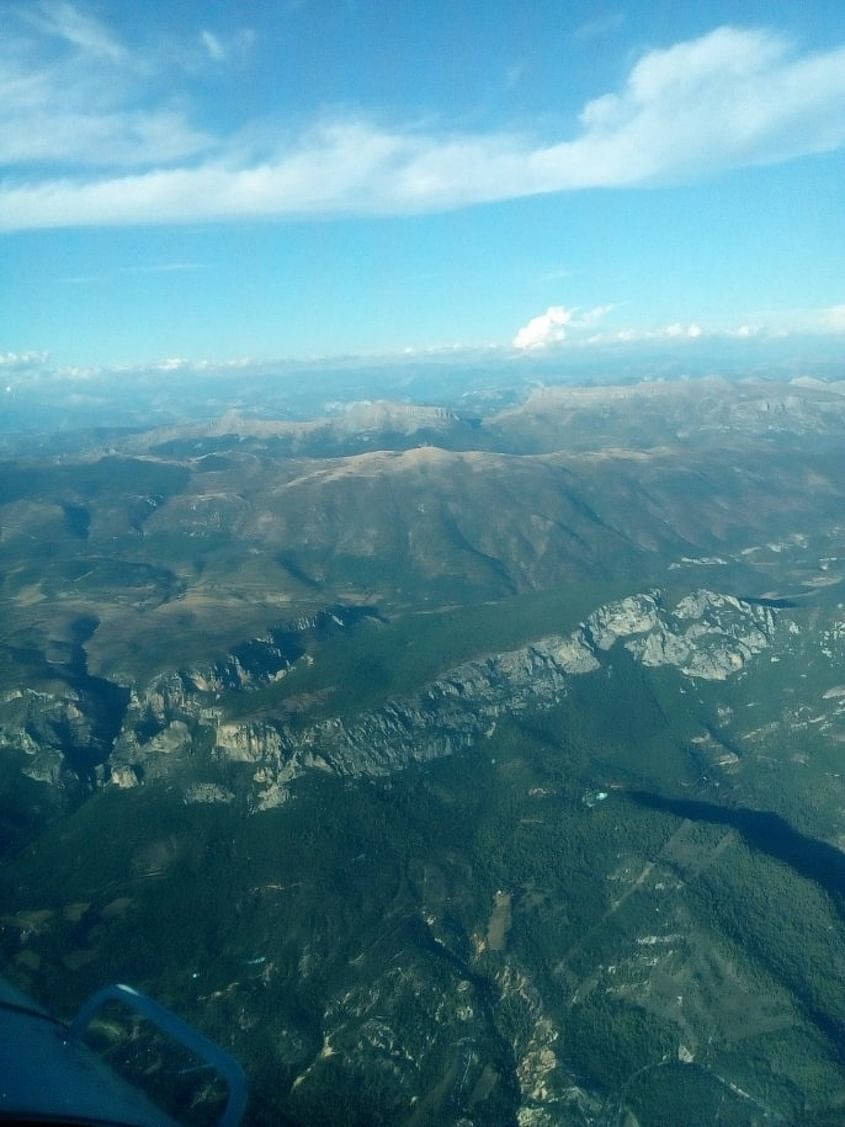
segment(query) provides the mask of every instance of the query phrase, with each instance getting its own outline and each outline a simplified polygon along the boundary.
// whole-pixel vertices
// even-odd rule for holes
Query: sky
[[[845,5],[839,0],[704,0],[694,5],[648,0],[242,0],[0,0],[0,381],[7,385],[45,366],[67,372],[160,364],[244,364],[282,358],[416,354],[466,348],[530,354],[648,341],[688,350],[711,338],[845,335]]]

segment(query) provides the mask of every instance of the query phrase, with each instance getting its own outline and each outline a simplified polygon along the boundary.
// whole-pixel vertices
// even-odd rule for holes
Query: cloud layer
[[[0,59],[0,160],[14,168],[0,188],[0,229],[191,222],[258,216],[360,215],[421,213],[543,193],[664,184],[747,165],[772,163],[834,149],[845,143],[845,45],[800,55],[786,38],[767,30],[721,27],[702,37],[644,54],[632,67],[620,89],[593,99],[582,108],[575,137],[547,139],[504,133],[473,134],[384,128],[365,120],[320,121],[291,140],[272,142],[259,160],[240,135],[214,137],[192,123],[186,108],[144,100],[126,84],[126,48],[104,28],[68,3],[35,6],[30,22],[42,36],[57,37],[72,49],[70,59],[34,70],[24,64],[13,44]],[[220,64],[231,49],[211,32],[198,33],[208,61]],[[94,172],[98,164],[111,166],[108,175]],[[124,78],[110,85],[119,68]]]
[[[406,349],[402,352],[376,352],[364,355],[259,358],[242,356],[227,359],[174,357],[160,357],[144,363],[100,366],[65,366],[57,364],[46,351],[0,351],[0,387],[21,391],[52,383],[89,384],[162,377],[178,373],[187,376],[237,374],[276,377],[287,372],[319,370],[378,365],[394,368],[403,362],[440,364],[477,363],[483,368],[497,360],[511,363],[516,355],[556,362],[566,354],[577,355],[583,350],[623,352],[635,357],[639,346],[671,346],[673,355],[677,344],[686,343],[695,351],[715,345],[764,348],[768,342],[780,344],[786,336],[803,345],[810,360],[824,354],[820,342],[830,342],[831,354],[839,359],[841,350],[837,340],[845,334],[845,305],[793,310],[783,324],[743,324],[729,328],[704,327],[697,322],[679,322],[647,328],[612,328],[596,331],[596,323],[616,307],[607,305],[584,309],[554,306],[531,320],[517,333],[510,346],[494,344],[478,347],[455,345]]]

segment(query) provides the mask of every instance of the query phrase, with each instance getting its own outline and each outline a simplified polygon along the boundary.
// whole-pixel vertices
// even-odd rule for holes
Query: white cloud
[[[688,324],[676,323],[671,324],[662,329],[654,331],[656,335],[665,337],[671,339],[679,339],[683,338],[692,339],[697,339],[703,335],[703,330],[699,324],[693,322]]]
[[[99,56],[117,64],[127,59],[127,51],[104,24],[65,0],[42,0],[42,2],[18,9],[18,14],[43,33],[60,38],[87,55]]]
[[[707,331],[696,321],[685,323],[676,320],[670,325],[666,325],[653,329],[621,329],[611,332],[600,332],[587,340],[587,344],[635,344],[642,340],[669,340],[681,343],[686,340],[699,340],[704,337],[723,336],[720,332]]]
[[[586,328],[594,326],[614,309],[617,307],[613,302],[582,311],[577,311],[577,317],[573,317],[571,323],[573,327]]]
[[[199,34],[200,43],[207,54],[208,58],[214,62],[228,62],[242,58],[254,47],[256,37],[253,28],[243,28],[226,38],[205,28]]]
[[[512,343],[514,348],[520,350],[534,350],[547,347],[552,344],[562,342],[566,337],[566,326],[572,320],[573,311],[561,306],[550,306],[546,312],[533,318],[517,332]]]
[[[0,163],[16,170],[19,181],[26,164],[73,166],[103,166],[120,169],[141,165],[162,165],[208,152],[218,141],[191,124],[183,106],[150,99],[150,74],[144,61],[127,55],[123,47],[108,36],[108,31],[65,4],[15,9],[19,16],[46,34],[61,35],[74,49],[48,52],[10,20],[0,41]],[[32,185],[43,182],[44,173],[40,170]]]
[[[179,371],[193,366],[192,362],[183,358],[166,358],[159,362],[155,367],[161,371]]]
[[[575,39],[586,41],[605,36],[621,27],[625,21],[625,14],[619,10],[611,10],[588,21],[576,28],[572,34]]]
[[[212,360],[204,359],[196,360],[179,357],[172,357],[160,360],[152,364],[135,370],[149,370],[163,372],[188,371],[202,372],[215,371],[223,371],[233,369],[243,369],[256,366],[257,362],[252,357],[238,357],[233,359],[219,360]]]
[[[552,305],[519,329],[511,344],[520,352],[531,352],[566,342],[581,346],[611,344],[636,344],[643,340],[687,341],[707,336],[746,336],[758,331],[745,326],[735,331],[717,332],[707,331],[696,321],[678,322],[652,329],[629,328],[593,331],[601,320],[618,307],[614,304],[604,304],[588,309],[576,308],[568,309],[562,305]]]
[[[219,38],[213,33],[207,30],[202,30],[200,34],[200,39],[209,56],[212,60],[219,61],[225,60],[227,52]]]
[[[260,360],[250,356],[211,359],[201,358],[168,357],[141,363],[82,366],[78,365],[57,365],[51,362],[47,351],[0,352],[0,389],[4,382],[11,379],[17,389],[41,385],[110,382],[132,378],[143,379],[165,377],[171,374],[223,375],[227,373],[244,372],[260,375],[275,371],[293,362],[284,359]]]
[[[224,37],[205,28],[199,34],[199,41],[209,59],[216,63],[231,63],[241,61],[249,54],[256,42],[256,32],[250,27],[242,27],[238,32]]]
[[[107,160],[121,171],[101,178],[63,175],[9,183],[0,190],[0,229],[60,226],[189,222],[252,216],[358,215],[420,213],[542,193],[675,182],[745,165],[772,163],[836,148],[845,143],[845,46],[801,55],[786,39],[769,31],[722,27],[702,37],[646,53],[631,69],[620,91],[600,96],[583,106],[578,134],[571,139],[544,141],[524,135],[427,133],[412,127],[389,130],[355,119],[318,124],[291,141],[277,140],[260,162],[233,137],[212,139],[191,125],[180,109],[163,107],[130,111],[123,107],[101,109],[95,98],[73,107],[73,91],[63,98],[54,82],[50,102],[21,115],[18,106],[39,93],[22,84],[0,115],[0,151],[9,160]],[[184,158],[206,153],[200,165],[185,165]],[[147,171],[131,172],[132,163],[152,164]]]
[[[675,322],[651,328],[629,327],[617,330],[603,331],[579,338],[576,343],[586,345],[625,344],[634,344],[646,342],[667,342],[681,345],[702,340],[767,338],[776,335],[787,335],[787,330],[779,329],[775,330],[759,324],[751,325],[743,324],[735,328],[705,328],[699,322]]]
[[[25,371],[41,367],[47,361],[48,353],[44,351],[37,351],[15,352],[0,352],[0,367],[7,371]]]
[[[56,112],[34,111],[12,119],[0,108],[0,163],[7,165],[46,161],[58,161],[90,165],[129,166],[176,161],[208,150],[212,142],[209,136],[191,127],[181,112],[170,110],[130,111],[92,113],[81,107],[69,107]]]
[[[526,325],[519,329],[512,341],[512,347],[521,351],[539,350],[562,342],[567,339],[568,330],[585,330],[593,327],[616,307],[612,304],[606,304],[587,309],[576,308],[570,309],[563,306],[551,306],[543,313],[531,319]]]
[[[236,63],[244,60],[256,42],[256,32],[250,27],[244,27],[230,35],[223,36],[218,32],[211,32],[205,27],[198,36],[199,42],[208,60],[214,63]]]

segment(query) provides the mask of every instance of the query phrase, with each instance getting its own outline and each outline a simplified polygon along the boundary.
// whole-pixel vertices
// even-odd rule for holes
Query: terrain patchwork
[[[845,501],[845,399],[837,383],[703,380],[609,388],[551,388],[468,416],[452,405],[359,404],[308,423],[229,414],[216,421],[67,441],[55,456],[21,444],[0,474],[0,828],[3,973],[65,1015],[104,981],[128,981],[161,999],[236,1053],[252,1077],[252,1123],[609,1125],[835,1123],[845,1115]],[[134,1030],[135,1070],[161,1089],[165,1059]],[[211,1116],[217,1095],[195,1086],[166,1093],[180,1111]],[[119,1023],[98,1031],[110,1060],[126,1050]]]

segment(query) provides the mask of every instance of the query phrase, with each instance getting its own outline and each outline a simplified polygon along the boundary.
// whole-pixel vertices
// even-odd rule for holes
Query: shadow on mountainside
[[[797,874],[816,883],[827,892],[842,898],[838,908],[845,914],[845,853],[825,842],[808,836],[795,829],[778,814],[741,807],[730,808],[703,801],[671,798],[647,792],[631,791],[627,796],[639,806],[673,814],[694,821],[725,825],[737,831],[748,844],[775,859],[790,866]]]

